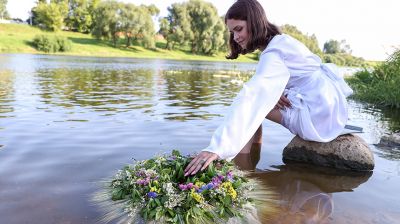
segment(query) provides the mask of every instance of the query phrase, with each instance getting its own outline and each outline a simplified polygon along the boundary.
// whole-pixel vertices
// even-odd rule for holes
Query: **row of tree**
[[[116,47],[119,40],[122,36],[126,41],[126,46],[130,46],[132,42],[136,42],[147,48],[155,48],[154,37],[155,33],[153,20],[159,13],[159,9],[153,5],[147,6],[143,5],[137,6],[133,4],[123,3],[113,0],[102,1],[98,0],[51,0],[48,2],[45,0],[39,0],[37,4],[32,10],[32,18],[33,24],[48,30],[56,31],[64,29],[87,33],[91,33],[96,37],[111,40]],[[222,18],[218,16],[216,8],[210,3],[200,0],[191,0],[186,2],[172,4],[168,9],[168,15],[160,20],[160,29],[159,33],[167,40],[166,48],[171,50],[178,46],[189,46],[192,52],[198,54],[213,54],[225,47],[228,39],[228,35]]]
[[[132,43],[139,44],[149,49],[155,48],[155,26],[153,21],[159,15],[159,9],[154,5],[147,6],[143,5],[138,6],[128,3],[122,3],[115,0],[49,0],[38,0],[37,4],[32,10],[32,20],[34,24],[45,29],[56,31],[61,29],[70,30],[86,33],[90,33],[97,38],[111,40],[115,47],[121,42],[120,38],[124,40],[128,48]],[[222,18],[218,16],[217,10],[213,4],[202,0],[190,0],[179,3],[175,3],[168,7],[168,16],[159,19],[159,29],[158,33],[166,39],[166,49],[172,50],[185,48],[196,54],[204,54],[211,55],[223,50],[227,50],[229,34]],[[342,65],[360,65],[364,59],[352,57],[350,46],[344,41],[331,40],[326,42],[322,50],[320,49],[315,35],[308,36],[299,31],[295,26],[285,25],[281,27],[284,33],[288,33],[305,44],[310,50],[328,62],[332,62]]]

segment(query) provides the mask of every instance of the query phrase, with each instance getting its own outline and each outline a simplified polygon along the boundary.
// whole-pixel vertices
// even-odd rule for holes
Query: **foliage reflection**
[[[137,110],[150,116],[155,116],[165,119],[178,120],[207,119],[221,114],[210,111],[207,107],[216,106],[228,106],[236,93],[241,88],[231,80],[239,79],[237,75],[214,75],[219,72],[187,70],[162,70],[158,71],[150,70],[115,70],[65,69],[61,69],[43,70],[38,71],[40,95],[44,103],[67,108],[80,107],[87,110],[112,114]]]

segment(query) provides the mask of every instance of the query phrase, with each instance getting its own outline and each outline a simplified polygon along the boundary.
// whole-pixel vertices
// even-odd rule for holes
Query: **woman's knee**
[[[281,124],[282,119],[282,115],[279,109],[274,109],[270,111],[266,117],[268,119],[279,124]]]

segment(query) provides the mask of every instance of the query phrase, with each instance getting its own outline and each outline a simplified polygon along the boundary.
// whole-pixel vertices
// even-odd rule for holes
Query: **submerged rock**
[[[283,152],[283,160],[286,164],[291,161],[309,163],[317,165],[342,169],[365,171],[363,170],[372,170],[374,167],[374,157],[366,142],[359,137],[351,134],[347,134],[338,137],[332,141],[327,143],[313,142],[304,140],[297,136],[293,138],[291,142],[286,146]]]
[[[386,135],[382,136],[380,141],[378,145],[377,143],[377,146],[383,146],[387,147],[396,148],[400,147],[400,133],[393,133],[389,135]]]

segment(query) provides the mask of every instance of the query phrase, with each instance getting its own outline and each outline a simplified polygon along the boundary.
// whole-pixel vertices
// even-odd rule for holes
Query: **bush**
[[[56,36],[55,35],[55,39],[56,41],[58,46],[58,50],[61,52],[66,52],[71,50],[72,46],[72,42],[68,39],[64,37]]]
[[[42,51],[48,53],[65,52],[71,50],[72,44],[72,42],[66,38],[65,37],[49,35],[38,35],[34,37],[33,44],[34,46],[37,50]]]
[[[354,97],[361,100],[372,103],[376,105],[385,106],[396,108],[400,108],[400,90],[399,86],[400,80],[400,48],[390,56],[384,63],[379,65],[375,67],[373,71],[369,71],[365,69],[354,74],[354,76],[348,79],[349,83],[355,91]]]

